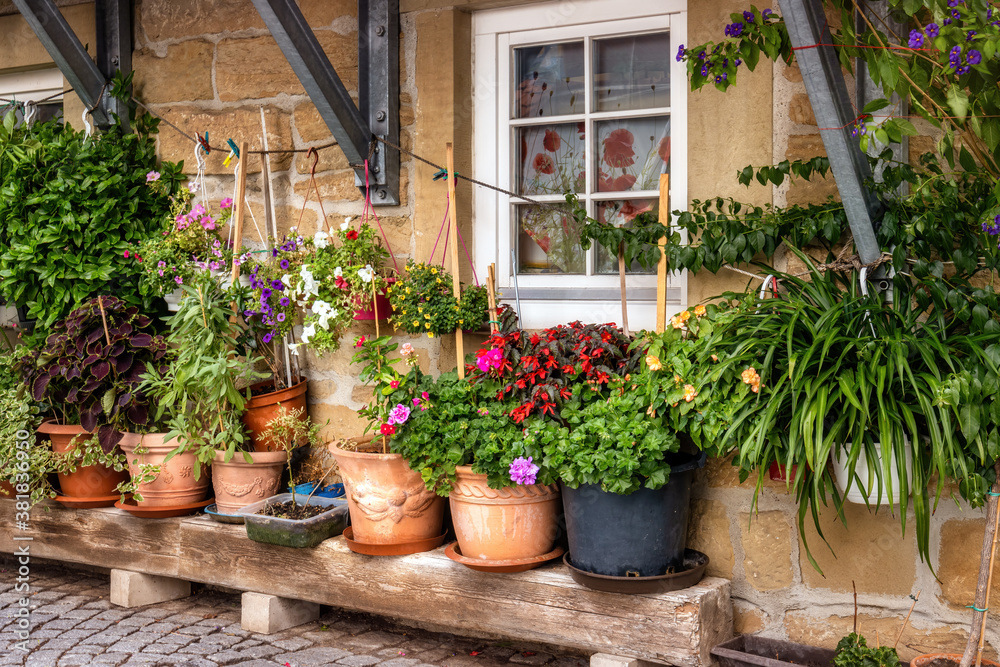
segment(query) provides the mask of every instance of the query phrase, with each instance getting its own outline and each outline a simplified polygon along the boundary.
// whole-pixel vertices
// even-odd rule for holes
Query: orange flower
[[[559,150],[561,146],[561,136],[555,131],[548,128],[545,132],[543,140],[543,147],[548,151],[553,153]]]
[[[683,320],[678,316],[673,316],[671,319],[671,325],[676,329],[682,329],[686,328]]]
[[[692,402],[698,394],[693,385],[688,384],[684,386],[684,397],[686,402]]]
[[[551,157],[543,153],[537,153],[533,161],[533,167],[538,173],[547,174],[553,174],[555,170],[555,164]]]
[[[648,367],[653,371],[659,371],[662,367],[662,363],[656,356],[652,355],[648,355],[645,360]]]
[[[634,136],[629,130],[621,128],[611,132],[609,136],[603,141],[604,147],[604,153],[603,160],[609,167],[623,169],[633,165],[635,161]]]
[[[704,305],[699,305],[694,308],[694,314],[699,317],[703,317],[706,313],[706,309]]]
[[[741,373],[741,378],[743,382],[751,386],[751,388],[754,393],[758,393],[761,385],[761,378],[754,368],[750,367]]]

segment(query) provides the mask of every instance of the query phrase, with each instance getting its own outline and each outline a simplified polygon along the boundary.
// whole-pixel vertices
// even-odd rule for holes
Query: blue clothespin
[[[443,180],[447,181],[448,175],[446,169],[443,168],[438,170],[433,177],[433,181]],[[457,176],[461,175],[456,170],[455,175]]]
[[[240,157],[239,150],[237,146],[233,140],[230,138],[226,141],[238,160]]]

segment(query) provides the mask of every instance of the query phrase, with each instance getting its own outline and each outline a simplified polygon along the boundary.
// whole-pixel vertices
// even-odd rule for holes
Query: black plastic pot
[[[619,495],[602,491],[599,485],[583,484],[577,490],[564,486],[562,493],[569,545],[569,558],[577,569],[601,575],[643,577],[656,576],[679,570],[683,564],[689,514],[690,487],[696,469],[704,465],[707,456],[702,452],[697,454],[677,454],[672,466],[668,483],[658,491],[642,488],[629,495]]]

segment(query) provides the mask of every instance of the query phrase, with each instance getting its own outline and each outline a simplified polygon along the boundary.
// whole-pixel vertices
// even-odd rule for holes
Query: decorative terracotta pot
[[[247,463],[241,452],[236,452],[230,461],[225,461],[225,452],[216,450],[212,467],[212,480],[218,512],[225,514],[234,514],[245,506],[276,495],[286,458],[285,450],[274,452],[255,452],[250,454],[254,463]]]
[[[165,456],[178,447],[177,439],[164,440],[165,433],[144,435],[126,434],[119,445],[126,454],[130,473],[133,477],[139,474],[139,464],[153,464],[162,466],[161,471],[153,482],[140,485],[136,491],[144,499],[136,504],[141,507],[171,507],[195,503],[205,499],[210,482],[207,468],[202,470],[199,481],[194,479],[195,453],[187,452],[176,455],[164,463]],[[141,445],[141,453],[134,452]]]
[[[914,658],[910,662],[910,667],[958,667],[962,659],[962,654],[933,653],[920,655]],[[1000,663],[982,657],[981,663],[985,667],[1000,667]]]
[[[117,486],[128,479],[128,471],[116,471],[112,468],[102,465],[81,466],[73,473],[58,475],[61,495],[77,499],[86,498],[107,498],[115,495]],[[75,447],[74,440],[79,437],[83,440],[91,434],[84,430],[81,425],[60,425],[51,419],[40,425],[37,432],[50,438],[53,453],[64,453]]]
[[[416,542],[441,536],[443,532],[444,499],[427,489],[419,473],[413,471],[401,455],[349,451],[330,444],[329,449],[339,465],[340,474],[344,482],[355,542],[371,544],[392,544]]]
[[[558,532],[557,519],[561,506],[558,486],[540,484],[492,489],[487,485],[487,475],[473,473],[471,466],[460,466],[456,469],[457,479],[449,498],[454,528],[463,556],[491,561],[532,558],[552,552]]]
[[[305,418],[307,380],[300,377],[297,383],[288,388],[254,396],[246,403],[246,410],[242,418],[243,424],[247,427],[254,451],[274,451],[276,448],[265,443],[263,436],[267,430],[267,424],[275,418],[282,407],[292,410],[303,409],[303,418]],[[251,386],[251,391],[274,385],[273,380],[255,384]]]

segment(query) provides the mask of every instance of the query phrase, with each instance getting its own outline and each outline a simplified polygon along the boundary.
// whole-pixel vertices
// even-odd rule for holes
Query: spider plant
[[[820,538],[819,512],[831,499],[841,521],[845,521],[841,494],[827,465],[832,453],[843,451],[849,475],[863,490],[868,480],[860,480],[855,471],[862,456],[876,478],[872,498],[893,497],[893,471],[899,481],[899,517],[905,535],[908,509],[913,508],[918,549],[922,558],[929,561],[929,521],[931,513],[927,486],[932,472],[938,472],[938,495],[949,470],[949,460],[962,450],[950,413],[937,404],[938,387],[960,368],[935,320],[926,321],[910,299],[899,293],[893,303],[859,292],[857,276],[820,271],[804,255],[800,255],[810,269],[810,280],[778,274],[784,293],[775,298],[762,300],[729,328],[714,333],[732,341],[717,371],[751,369],[759,375],[759,392],[747,393],[723,439],[737,450],[742,479],[756,474],[755,506],[770,462],[777,461],[789,467],[788,484],[797,501],[799,530],[802,535],[806,517],[811,515]],[[907,469],[906,442],[913,444],[912,469]],[[806,543],[807,556],[816,569],[820,569]]]

